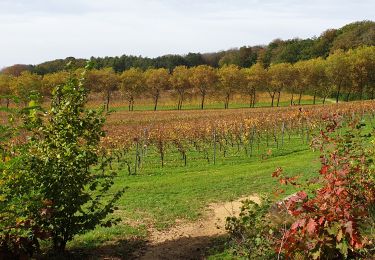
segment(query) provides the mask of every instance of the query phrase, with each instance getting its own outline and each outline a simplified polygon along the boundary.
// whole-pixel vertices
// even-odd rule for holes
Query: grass
[[[177,110],[177,97],[168,92],[162,93],[162,94],[158,103],[157,110],[161,111],[170,110]],[[236,93],[231,98],[229,105],[229,109],[249,108],[249,101],[246,95]],[[140,97],[135,100],[134,109],[136,111],[154,111],[154,104],[152,99],[147,97]],[[216,95],[208,95],[203,109],[223,109],[224,107],[223,98]],[[128,105],[127,101],[123,99],[119,93],[114,93],[109,107],[113,110],[118,111],[128,110]],[[182,110],[200,110],[201,100],[199,96],[193,95],[189,95],[183,103]],[[271,100],[267,92],[258,92],[257,101],[255,107],[271,107]],[[290,106],[290,102],[291,94],[284,91],[281,95],[279,106]],[[103,98],[99,95],[94,95],[89,103],[89,105],[96,107],[103,104]],[[308,95],[303,95],[301,101],[301,105],[313,105],[313,97]],[[319,98],[316,99],[316,104],[322,104],[322,100]],[[298,100],[298,95],[295,95],[294,101],[297,106]],[[274,106],[276,106],[277,101],[275,97]]]
[[[229,109],[249,108],[249,104],[242,101],[229,102]],[[201,110],[200,104],[196,102],[187,102],[182,108],[182,110]],[[134,106],[134,111],[151,111],[155,109],[153,105],[140,104]],[[222,102],[212,102],[205,105],[203,109],[223,109],[224,106]],[[172,110],[176,110],[176,104],[162,104],[157,107],[157,111]],[[122,104],[117,104],[111,107],[115,111],[121,111],[128,110],[126,103]],[[271,107],[271,103],[267,101],[268,102],[257,102],[255,107]],[[279,104],[280,107],[285,107],[290,106],[290,101],[281,101]],[[312,100],[301,100],[301,105],[313,105]],[[321,100],[317,100],[315,104],[322,104]],[[274,105],[276,108],[276,101]]]
[[[312,176],[319,166],[318,155],[312,151],[297,137],[293,137],[290,141],[285,141],[284,147],[277,150],[274,143],[267,148],[265,144],[261,144],[260,150],[251,158],[242,151],[237,151],[236,147],[231,148],[226,157],[219,153],[216,165],[207,162],[200,153],[192,151],[188,152],[189,160],[185,167],[178,153],[171,150],[167,154],[165,167],[160,167],[158,153],[150,151],[138,175],[129,175],[125,168],[119,170],[119,174],[112,189],[117,190],[127,186],[126,192],[117,203],[119,210],[114,213],[124,219],[118,226],[106,228],[101,227],[83,235],[79,235],[67,246],[72,249],[83,248],[97,248],[114,241],[129,239],[135,237],[147,239],[147,227],[151,225],[159,229],[164,229],[174,225],[176,220],[195,220],[201,217],[207,205],[213,202],[232,200],[242,196],[257,193],[271,193],[277,183],[270,174],[278,167],[283,167],[286,173],[293,175]],[[134,158],[131,151],[128,159]],[[271,150],[273,155],[268,155]]]

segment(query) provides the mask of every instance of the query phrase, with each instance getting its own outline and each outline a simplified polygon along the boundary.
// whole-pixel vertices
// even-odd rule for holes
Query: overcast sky
[[[208,52],[249,45],[266,44],[276,38],[288,39],[296,37],[303,38],[317,36],[327,28],[338,28],[350,22],[362,20],[374,20],[375,0],[214,0],[71,0],[0,0],[0,68],[17,63],[34,64],[49,60],[70,56],[86,58],[93,56],[119,56],[123,54],[154,57],[166,54],[186,54],[190,52]]]

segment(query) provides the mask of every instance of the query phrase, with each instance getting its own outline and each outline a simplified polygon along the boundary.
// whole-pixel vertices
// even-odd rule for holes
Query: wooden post
[[[281,141],[281,145],[283,148],[284,142],[284,134],[285,124],[283,120],[282,125],[282,130],[281,128],[282,132]]]
[[[215,166],[216,163],[216,129],[214,129],[213,134],[213,162]]]

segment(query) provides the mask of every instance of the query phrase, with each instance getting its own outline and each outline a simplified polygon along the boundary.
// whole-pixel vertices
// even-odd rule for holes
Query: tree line
[[[134,110],[134,104],[136,99],[145,97],[152,98],[154,110],[156,110],[161,96],[167,91],[172,93],[176,97],[177,109],[182,109],[183,103],[188,95],[200,96],[201,101],[200,108],[204,109],[205,101],[208,95],[213,95],[222,99],[225,108],[229,108],[230,100],[235,93],[240,93],[247,96],[249,101],[249,107],[255,107],[258,92],[267,92],[271,100],[271,106],[279,106],[281,92],[291,92],[290,104],[300,104],[302,95],[309,94],[313,96],[313,101],[315,105],[317,97],[321,97],[324,103],[327,97],[334,97],[337,103],[340,99],[347,101],[354,99],[374,99],[375,91],[375,46],[370,47],[361,47],[347,51],[338,50],[326,58],[317,58],[299,61],[295,63],[275,63],[267,67],[260,61],[245,69],[232,64],[216,68],[206,65],[201,65],[190,68],[182,65],[174,68],[172,72],[164,68],[151,68],[144,70],[137,68],[131,68],[120,73],[116,73],[112,68],[93,69],[87,74],[85,85],[94,93],[102,93],[107,111],[114,92],[119,92],[123,98],[127,101],[129,110]],[[54,86],[64,83],[71,72],[63,71],[47,74],[43,76],[28,71],[24,71],[17,77],[5,74],[0,74],[0,94],[5,98],[8,107],[10,96],[15,95],[26,104],[32,93],[48,98]],[[78,69],[74,72],[79,74],[82,69]]]

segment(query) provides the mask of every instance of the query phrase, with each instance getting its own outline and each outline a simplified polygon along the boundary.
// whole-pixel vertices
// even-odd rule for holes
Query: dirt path
[[[194,222],[181,222],[171,229],[164,231],[151,230],[151,234],[149,242],[141,252],[137,252],[136,259],[149,260],[156,260],[161,259],[165,260],[174,259],[202,259],[204,253],[212,244],[212,240],[215,238],[225,234],[225,218],[231,215],[238,215],[242,204],[241,201],[248,199],[258,202],[259,198],[256,196],[250,196],[246,197],[243,197],[237,200],[229,202],[211,204],[208,208],[204,215],[204,218]]]

